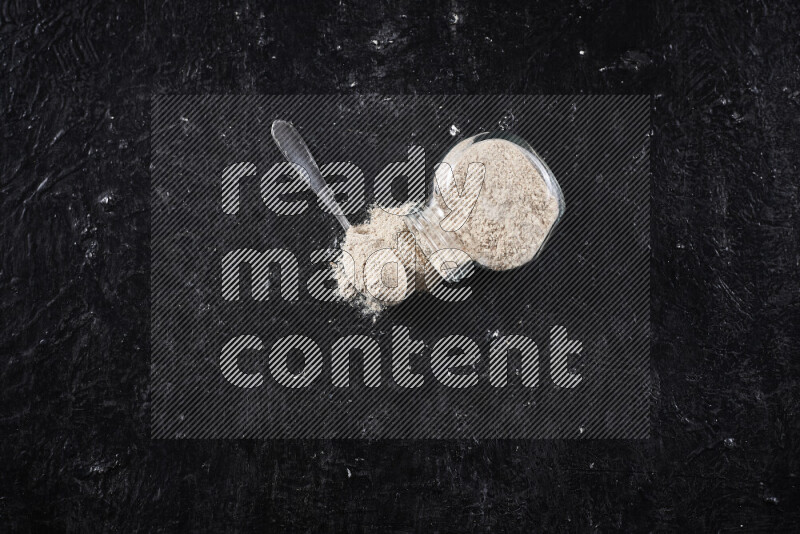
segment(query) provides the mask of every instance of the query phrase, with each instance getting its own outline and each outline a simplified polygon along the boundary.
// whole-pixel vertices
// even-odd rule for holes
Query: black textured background
[[[673,3],[564,1],[510,5],[495,2],[301,3],[130,3],[3,0],[0,4],[0,60],[2,64],[2,140],[0,308],[2,323],[0,519],[8,531],[222,531],[255,528],[268,530],[377,531],[792,531],[799,516],[798,331],[798,156],[800,96],[800,8],[792,1],[727,3],[701,10],[693,0]],[[149,214],[148,200],[149,106],[152,93],[648,93],[653,95],[652,279],[653,439],[646,441],[426,441],[394,442],[322,441],[150,441],[148,320]]]

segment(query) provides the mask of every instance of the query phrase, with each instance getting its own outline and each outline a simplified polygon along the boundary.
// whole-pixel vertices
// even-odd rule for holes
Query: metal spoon
[[[287,161],[299,165],[306,172],[300,174],[307,180],[309,185],[321,201],[336,218],[346,232],[351,226],[337,201],[333,192],[326,183],[317,165],[306,144],[300,135],[290,123],[282,120],[276,120],[272,123],[271,134],[275,142]]]

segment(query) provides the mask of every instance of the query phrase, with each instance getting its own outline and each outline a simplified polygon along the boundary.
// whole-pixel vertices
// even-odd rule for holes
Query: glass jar
[[[530,262],[540,253],[565,211],[565,203],[562,191],[552,172],[525,140],[505,132],[479,134],[463,140],[450,149],[435,169],[431,196],[423,206],[406,216],[405,221],[436,272],[445,280],[456,283],[470,271],[472,261],[484,267],[496,270],[512,269]]]

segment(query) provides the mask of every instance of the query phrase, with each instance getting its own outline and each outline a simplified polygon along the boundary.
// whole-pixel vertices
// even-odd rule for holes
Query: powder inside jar
[[[460,189],[477,182],[466,178],[478,169],[475,165],[484,165],[484,179],[477,199],[467,220],[453,232],[463,251],[480,264],[493,270],[505,270],[520,266],[531,260],[537,253],[559,216],[559,200],[550,188],[540,172],[518,145],[498,138],[475,143],[462,152],[444,160],[453,168],[453,179]],[[457,197],[452,196],[448,205],[440,195],[436,200],[448,209],[458,210],[470,207],[463,205],[471,200],[467,194]]]

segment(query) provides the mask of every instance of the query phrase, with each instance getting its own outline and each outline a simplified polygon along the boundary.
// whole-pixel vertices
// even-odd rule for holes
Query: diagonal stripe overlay
[[[650,432],[649,287],[650,235],[650,97],[626,95],[475,96],[318,95],[207,96],[167,95],[153,97],[151,115],[151,211],[152,215],[151,330],[152,437],[157,438],[537,438],[614,439],[647,438]],[[478,268],[458,286],[470,289],[467,299],[447,301],[419,292],[375,318],[337,299],[327,271],[344,234],[335,219],[297,179],[273,143],[269,127],[276,118],[291,121],[308,144],[322,172],[351,222],[362,222],[379,193],[375,178],[389,165],[408,161],[411,146],[424,149],[426,195],[436,162],[457,142],[478,133],[504,130],[527,141],[554,172],[566,199],[566,213],[540,255],[528,265],[504,273]],[[398,203],[419,190],[400,179],[389,186]]]

